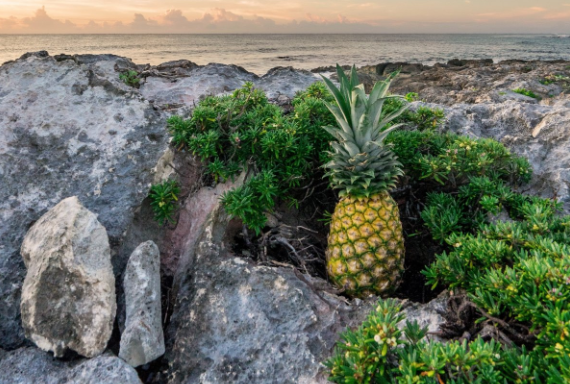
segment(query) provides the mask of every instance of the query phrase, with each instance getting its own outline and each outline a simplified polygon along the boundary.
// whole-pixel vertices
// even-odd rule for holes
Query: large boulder
[[[23,237],[30,226],[50,208],[67,196],[77,196],[86,207],[97,215],[109,234],[115,270],[118,274],[123,268],[130,253],[121,258],[117,250],[137,208],[147,195],[153,176],[153,168],[168,146],[169,137],[165,129],[166,115],[139,95],[137,90],[123,84],[114,68],[117,63],[133,64],[126,59],[110,55],[84,55],[55,58],[46,54],[30,54],[24,58],[0,66],[0,277],[0,347],[10,349],[18,347],[24,340],[19,311],[21,289],[26,270],[19,252]]]
[[[150,69],[136,65],[127,59],[112,55],[58,55],[53,57],[44,51],[25,55],[19,59],[0,66],[0,199],[0,278],[0,348],[13,349],[23,344],[24,333],[20,323],[19,301],[25,269],[18,251],[27,229],[48,209],[67,196],[78,196],[86,208],[97,214],[109,233],[114,271],[118,277],[122,272],[132,251],[140,242],[124,242],[136,213],[147,195],[151,183],[155,178],[156,166],[167,150],[169,138],[165,122],[170,113],[188,113],[202,96],[230,92],[251,80],[275,97],[290,97],[319,78],[309,73],[280,67],[261,77],[236,66],[217,64],[199,66],[187,61],[170,62]],[[119,72],[129,69],[143,71],[145,80],[139,89],[128,86],[119,79]]]
[[[62,201],[39,219],[27,233],[22,244],[21,253],[28,271],[23,285],[21,301],[22,321],[27,337],[43,350],[54,352],[55,356],[62,356],[68,348],[86,357],[95,357],[104,351],[111,335],[116,311],[115,280],[112,268],[109,243],[106,230],[97,220],[97,216],[82,206],[77,197],[71,197]]]
[[[122,360],[109,354],[105,354],[89,360],[83,360],[71,362],[64,362],[54,358],[47,353],[34,348],[22,348],[0,356],[0,384],[122,384],[141,384],[136,371]]]
[[[121,336],[119,356],[132,366],[136,367],[152,361],[164,354],[165,349],[162,322],[161,298],[160,263],[160,251],[154,242],[148,241],[138,246],[130,257],[125,271],[123,284],[126,308],[126,319],[125,328]]]
[[[331,287],[327,282],[289,269],[258,266],[234,255],[229,247],[234,227],[217,202],[211,205],[207,215],[199,214],[206,219],[197,222],[191,233],[187,232],[186,239],[178,239],[181,252],[185,257],[180,259],[176,302],[168,332],[169,343],[166,356],[169,368],[166,380],[171,384],[258,383],[297,383],[301,384],[328,383],[322,362],[330,357],[340,332],[347,326],[357,327],[368,314],[376,301],[375,297],[367,301],[355,300],[349,303],[344,299],[330,293]],[[406,306],[406,312],[412,320],[417,320],[434,332],[443,319],[437,312],[446,307],[444,301],[424,308],[418,305]],[[182,211],[200,212],[204,204],[197,210],[196,204],[187,204]],[[200,196],[204,189],[195,195]]]

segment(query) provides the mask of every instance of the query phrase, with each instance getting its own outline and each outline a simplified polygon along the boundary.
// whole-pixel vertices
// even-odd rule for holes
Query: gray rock
[[[260,77],[238,66],[212,63],[202,67],[188,65],[185,61],[161,64],[155,68],[166,68],[172,73],[179,73],[184,70],[184,75],[174,79],[170,77],[154,76],[148,77],[145,84],[141,85],[141,92],[144,97],[162,106],[183,106],[192,107],[203,95],[215,95],[231,92],[243,86],[244,82],[252,82],[258,87],[266,92],[269,98],[277,98],[280,94],[292,98],[298,91],[306,89],[312,83],[321,79],[309,71],[296,70],[291,67],[277,67],[272,69],[265,75]]]
[[[164,337],[162,326],[160,267],[160,255],[159,250],[155,243],[150,240],[138,246],[129,259],[125,272],[123,281],[126,307],[126,324],[121,336],[119,356],[132,366],[136,367],[150,362],[163,355],[165,350]]]
[[[0,384],[141,384],[136,371],[122,360],[109,354],[102,355],[92,359],[72,362],[65,362],[55,359],[49,354],[34,348],[22,348],[0,356]]]
[[[96,215],[84,208],[76,197],[66,198],[40,218],[27,233],[22,244],[21,253],[28,271],[23,285],[21,301],[22,321],[27,337],[44,351],[53,351],[56,357],[62,356],[66,350],[70,349],[86,357],[95,357],[103,352],[111,335],[116,311],[115,282],[110,257],[110,249],[106,230],[98,221]]]
[[[115,272],[121,273],[130,253],[121,258],[118,253],[119,246],[137,208],[147,195],[153,176],[153,168],[167,147],[169,138],[164,123],[167,115],[157,110],[137,94],[135,90],[122,83],[114,69],[115,64],[129,60],[110,55],[90,56],[78,55],[76,60],[57,61],[45,55],[30,54],[25,58],[0,66],[0,223],[0,341],[0,347],[11,349],[23,344],[24,338],[19,309],[21,289],[26,270],[19,253],[21,242],[28,228],[51,207],[67,196],[77,196],[88,209],[95,213],[108,232],[112,249]]]
[[[147,78],[146,83],[139,88],[141,93],[147,100],[154,100],[154,104],[165,106],[192,106],[197,103],[202,95],[216,95],[226,92],[230,92],[240,87],[246,82],[252,82],[258,78],[255,74],[248,72],[244,69],[235,65],[213,64],[209,64],[202,67],[197,67],[192,70],[184,77],[174,79],[153,76]]]
[[[18,251],[25,232],[46,210],[67,196],[77,195],[86,207],[97,215],[109,233],[115,274],[121,275],[132,249],[129,245],[123,252],[122,245],[136,211],[143,201],[154,178],[155,167],[167,149],[169,137],[165,128],[165,120],[171,112],[186,113],[202,96],[231,92],[248,81],[252,81],[278,96],[291,96],[317,79],[311,73],[284,68],[274,69],[261,78],[237,66],[216,64],[199,67],[188,61],[169,62],[155,68],[166,76],[149,76],[139,89],[129,87],[119,80],[119,69],[142,69],[127,59],[112,55],[58,55],[56,59],[44,52],[25,54],[21,59],[0,66],[0,202],[0,275],[5,276],[0,282],[0,347],[11,349],[23,345],[24,333],[20,324],[19,301],[25,269]]]
[[[179,285],[173,317],[168,331],[171,342],[166,355],[169,365],[169,383],[201,383],[299,383],[304,384],[327,383],[326,373],[321,362],[329,358],[341,331],[347,326],[356,327],[362,322],[376,302],[375,297],[365,301],[357,300],[350,303],[326,291],[330,288],[326,281],[297,273],[290,269],[257,266],[233,255],[227,246],[232,227],[219,206],[214,206],[198,231],[201,235],[192,242],[181,241],[189,255],[188,269]],[[409,317],[435,330],[442,317],[435,313],[436,305],[422,310],[420,306],[410,304],[406,308]]]
[[[255,82],[255,85],[264,90],[269,98],[277,98],[281,95],[292,97],[298,92],[306,89],[311,84],[322,79],[320,77],[308,71],[300,70],[296,70],[291,67],[277,67],[272,69],[265,75]]]
[[[570,96],[565,96],[554,100],[547,104],[536,104],[511,100],[500,103],[458,104],[445,108],[446,116],[448,121],[445,128],[453,132],[478,137],[488,137],[496,139],[506,145],[514,153],[528,158],[533,170],[533,178],[529,186],[524,187],[528,193],[549,198],[556,198],[563,203],[565,213],[570,215]]]
[[[445,322],[445,318],[443,316],[447,309],[447,304],[449,297],[449,296],[446,290],[436,298],[425,304],[416,303],[405,300],[402,304],[402,311],[405,315],[405,319],[399,324],[399,328],[403,328],[407,322],[417,322],[420,327],[427,327],[429,333],[435,333],[439,331],[439,326]],[[430,335],[430,339],[441,340],[441,339]]]

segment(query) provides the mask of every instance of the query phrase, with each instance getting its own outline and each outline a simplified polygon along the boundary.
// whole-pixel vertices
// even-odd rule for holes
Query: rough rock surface
[[[375,302],[346,301],[326,292],[328,286],[321,280],[301,276],[288,269],[254,265],[233,255],[228,242],[232,229],[218,209],[217,200],[224,187],[202,189],[185,202],[175,227],[166,229],[144,222],[153,217],[146,196],[150,182],[164,179],[156,175],[174,172],[168,165],[174,157],[166,151],[168,139],[163,124],[169,113],[188,114],[202,96],[233,91],[248,80],[270,93],[270,97],[285,108],[293,93],[320,78],[309,73],[278,67],[261,78],[239,67],[216,64],[202,66],[183,60],[154,67],[138,66],[125,59],[110,55],[59,55],[55,57],[36,53],[0,67],[0,223],[0,284],[0,348],[13,349],[22,343],[23,333],[19,323],[19,296],[25,269],[17,252],[25,232],[45,211],[66,196],[77,195],[87,208],[96,213],[109,232],[116,275],[121,273],[136,245],[151,238],[161,247],[164,278],[175,280],[164,315],[168,318],[172,302],[175,306],[167,333],[165,363],[169,364],[167,375],[152,380],[157,383],[251,383],[325,383],[321,362],[329,356],[340,331],[347,325],[358,325]],[[415,64],[387,63],[360,69],[360,77],[369,85],[401,66],[402,72],[391,88],[396,93],[418,92],[421,101],[446,108],[448,122],[444,129],[476,136],[498,138],[515,152],[528,156],[535,171],[531,192],[562,199],[569,211],[570,100],[568,95],[570,63],[462,61],[455,60],[430,67]],[[418,320],[436,330],[445,301],[441,298],[426,305],[406,304],[408,318]],[[133,68],[145,74],[140,89],[127,87],[118,80],[117,70]],[[514,93],[512,89],[526,87],[542,97],[542,101]],[[182,182],[199,184],[195,174]],[[1,360],[14,353],[0,351]],[[186,170],[174,173],[183,180]]]
[[[445,107],[447,122],[445,129],[458,133],[479,137],[491,137],[503,143],[513,152],[527,158],[533,168],[534,176],[530,184],[524,188],[526,192],[549,198],[556,198],[563,204],[565,213],[570,215],[570,96],[564,95],[546,103],[537,104],[508,100],[501,103],[457,104],[450,107]]]
[[[25,232],[46,210],[67,196],[77,195],[87,208],[98,215],[110,238],[115,274],[121,274],[134,247],[129,244],[123,249],[122,242],[137,210],[147,195],[156,165],[167,149],[169,137],[165,129],[166,118],[172,113],[187,113],[201,96],[233,91],[247,81],[257,82],[277,97],[285,95],[292,96],[295,91],[306,87],[318,78],[309,73],[280,68],[261,78],[236,66],[216,64],[199,67],[188,61],[171,62],[150,69],[136,65],[127,59],[112,55],[65,55],[49,56],[47,52],[25,54],[21,59],[0,65],[0,228],[0,288],[0,347],[12,349],[24,343],[24,333],[20,323],[19,301],[25,269],[18,251]],[[130,87],[119,81],[119,70],[136,69],[149,74],[140,89]]]
[[[165,107],[180,106],[191,106],[199,101],[200,97],[207,95],[213,95],[230,92],[240,87],[246,82],[252,82],[258,87],[266,92],[269,98],[278,98],[281,94],[292,98],[297,91],[303,90],[320,78],[310,72],[297,70],[290,67],[278,67],[271,70],[265,75],[261,77],[247,71],[241,67],[233,65],[211,64],[201,67],[189,67],[183,75],[178,74],[176,78],[160,76],[148,77],[141,87],[141,94],[149,100],[153,100],[157,104]]]
[[[119,62],[129,63],[126,59],[110,55],[84,55],[56,60],[45,55],[34,55],[0,66],[0,223],[0,342],[0,348],[15,348],[23,343],[24,335],[20,322],[19,306],[21,289],[26,270],[19,253],[21,242],[28,228],[51,207],[67,196],[78,196],[85,207],[98,215],[100,221],[107,229],[114,252],[132,219],[133,213],[147,195],[153,168],[167,147],[168,139],[164,126],[166,116],[119,81],[114,65]],[[113,262],[118,272],[126,262],[115,256]]]
[[[111,335],[116,312],[115,281],[111,263],[110,249],[106,230],[98,221],[96,215],[84,208],[76,197],[70,197],[62,201],[40,218],[27,233],[22,244],[21,253],[28,271],[23,286],[21,300],[22,321],[27,337],[43,350],[53,351],[56,357],[61,357],[68,348],[86,357],[95,357],[103,352]]]
[[[327,382],[321,362],[329,357],[341,331],[347,326],[356,326],[367,316],[376,299],[365,301],[356,300],[349,304],[336,296],[326,292],[328,285],[325,281],[297,273],[290,269],[257,266],[233,255],[227,246],[232,227],[227,225],[227,219],[219,207],[215,205],[205,222],[199,238],[192,242],[182,242],[192,250],[187,272],[183,274],[169,331],[170,344],[167,353],[169,383],[292,383],[307,384]],[[425,309],[412,305],[405,307],[411,319],[417,319],[434,330],[443,319],[435,311],[445,304],[441,303]]]
[[[393,83],[391,91],[398,94],[417,92],[420,99],[432,107],[443,107],[448,121],[444,129],[477,137],[491,137],[503,143],[515,153],[527,157],[533,167],[535,175],[527,192],[550,198],[556,198],[563,203],[565,212],[570,214],[570,62],[561,61],[551,62],[534,61],[530,62],[512,60],[495,63],[488,60],[453,60],[444,65],[424,66],[412,70],[402,63],[395,65],[380,64],[359,69],[359,74],[371,84],[397,67],[408,68]],[[512,92],[519,87],[534,92],[541,100]]]
[[[22,348],[0,356],[0,384],[141,384],[136,371],[122,360],[109,354],[102,355],[92,359],[69,363],[55,359],[46,353],[34,348]]]
[[[453,60],[445,64],[437,64],[433,66],[425,66],[401,63],[393,64],[382,64],[360,68],[358,72],[370,76],[371,81],[376,81],[396,69],[401,68],[401,73],[391,86],[391,91],[397,94],[405,94],[409,92],[416,92],[422,100],[450,106],[457,103],[469,103],[473,104],[487,102],[499,103],[513,96],[512,91],[518,88],[524,88],[530,90],[545,99],[556,96],[568,91],[570,84],[570,79],[563,80],[570,76],[569,62],[562,61],[550,62],[532,61],[528,62],[511,60],[494,63],[488,60]],[[518,101],[532,101],[532,99],[527,98]],[[557,81],[554,76],[559,76]]]
[[[148,241],[138,246],[129,259],[124,275],[123,283],[126,307],[126,319],[125,328],[121,335],[119,356],[132,366],[136,367],[152,361],[164,354],[165,349],[162,322],[161,297],[160,266],[160,251],[153,241]]]

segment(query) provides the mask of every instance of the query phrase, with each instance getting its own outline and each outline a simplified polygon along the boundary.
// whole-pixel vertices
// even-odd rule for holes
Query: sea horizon
[[[0,63],[18,59],[23,53],[45,50],[52,54],[113,54],[130,58],[134,63],[155,65],[174,60],[186,59],[201,65],[210,63],[235,64],[261,76],[272,68],[286,65],[308,70],[337,63],[362,65],[372,65],[384,62],[405,62],[429,65],[446,62],[452,59],[472,60],[491,59],[495,61],[512,60],[570,60],[570,47],[568,35],[549,33],[509,34],[473,33],[420,34],[416,33],[322,33],[318,34],[306,33],[231,33],[203,33],[197,34],[154,33],[150,34],[0,34]]]

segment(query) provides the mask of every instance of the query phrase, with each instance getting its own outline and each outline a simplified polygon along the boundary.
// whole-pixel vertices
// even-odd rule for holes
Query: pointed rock
[[[116,311],[115,282],[112,268],[109,243],[106,230],[97,220],[97,216],[82,206],[77,197],[71,197],[62,201],[41,217],[26,234],[21,249],[21,253],[28,271],[22,289],[21,306],[22,322],[27,337],[43,350],[53,351],[56,357],[62,356],[66,350],[70,349],[86,357],[93,357],[101,354],[105,349],[111,334]]]
[[[119,357],[123,358],[130,366],[136,367],[152,361],[164,354],[165,350],[164,337],[162,326],[160,270],[160,254],[157,246],[153,241],[148,241],[139,245],[129,258],[125,273],[123,285],[125,294],[126,316],[125,329],[121,336]]]

